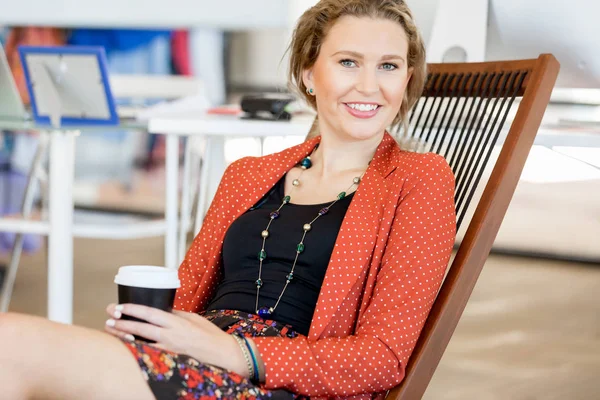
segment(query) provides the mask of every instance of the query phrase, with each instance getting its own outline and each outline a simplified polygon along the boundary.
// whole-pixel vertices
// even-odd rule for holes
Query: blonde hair
[[[405,31],[408,41],[408,68],[413,68],[411,78],[407,85],[405,95],[398,113],[393,122],[393,126],[401,123],[406,124],[406,119],[409,111],[418,100],[422,93],[426,77],[425,47],[420,33],[415,24],[411,11],[403,0],[322,0],[317,4],[309,9],[300,17],[295,28],[289,48],[290,56],[288,83],[291,90],[295,91],[301,96],[316,110],[316,101],[314,96],[308,94],[302,78],[303,71],[312,67],[317,59],[323,42],[328,32],[338,19],[344,16],[365,17],[390,20],[399,23]],[[308,137],[317,135],[315,122]]]

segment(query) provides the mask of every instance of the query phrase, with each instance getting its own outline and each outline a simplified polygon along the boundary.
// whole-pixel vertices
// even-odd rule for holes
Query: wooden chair
[[[528,60],[474,63],[430,64],[428,79],[422,97],[412,111],[407,128],[400,128],[396,133],[401,140],[421,151],[433,151],[444,156],[452,167],[456,178],[456,205],[458,230],[463,224],[469,223],[463,238],[407,366],[405,378],[400,385],[388,393],[387,399],[413,400],[422,398],[461,316],[492,246],[512,197],[549,100],[559,69],[559,63],[551,54],[544,54],[535,59]],[[484,169],[492,167],[493,149],[504,138],[501,149],[472,217],[468,219],[474,205],[478,187],[484,185]],[[515,115],[505,138],[503,126],[509,115]]]

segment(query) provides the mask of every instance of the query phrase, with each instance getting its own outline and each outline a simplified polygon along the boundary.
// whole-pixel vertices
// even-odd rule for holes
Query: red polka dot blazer
[[[405,367],[443,279],[455,238],[454,176],[444,158],[433,153],[421,154],[402,151],[391,136],[386,133],[348,208],[334,248],[315,310],[308,337],[286,338],[255,338],[256,343],[266,367],[266,388],[282,388],[313,397],[347,397],[362,394],[356,398],[370,398],[395,386],[403,379]],[[179,270],[182,285],[177,294],[175,308],[194,312],[203,311],[219,281],[221,253],[224,236],[230,224],[268,192],[285,173],[311,152],[321,138],[317,137],[279,153],[262,157],[248,157],[232,163],[226,170],[199,234],[195,239]]]

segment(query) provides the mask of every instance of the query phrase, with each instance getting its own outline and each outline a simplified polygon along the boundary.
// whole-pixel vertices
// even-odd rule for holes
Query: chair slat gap
[[[458,90],[460,82],[461,82],[464,75],[462,74],[452,74],[452,78],[448,84],[446,89],[451,86],[450,96],[447,103],[442,116],[435,136],[430,147],[435,153],[440,154],[441,148],[446,137],[453,113],[451,113],[448,119],[448,111],[453,110],[453,103],[456,103],[456,94]],[[446,97],[446,91],[444,91],[443,96]]]
[[[456,127],[461,126],[460,131],[458,135],[455,147],[449,164],[454,172],[456,169],[456,161],[467,124],[461,124],[463,113],[468,104],[469,109],[465,119],[467,122],[472,111],[474,104],[474,100],[472,96],[474,88],[476,94],[479,86],[476,82],[481,82],[484,78],[485,74],[476,73],[471,79],[471,83],[460,114],[457,120]]]
[[[458,182],[461,176],[464,163],[466,156],[467,146],[472,140],[471,132],[477,120],[481,106],[483,100],[481,96],[482,91],[481,88],[482,83],[485,91],[488,87],[489,89],[491,79],[493,75],[485,73],[480,80],[476,96],[471,105],[466,121],[470,121],[466,130],[466,132],[461,132],[461,136],[459,139],[461,145],[457,157],[457,164],[455,168],[455,177]],[[474,107],[475,110],[474,114],[472,114]],[[457,190],[461,187],[457,185]]]
[[[489,107],[495,97],[495,100],[494,105],[498,102],[497,94],[494,96],[491,92],[498,86],[498,82],[503,73],[498,74],[494,74],[491,87],[490,87],[488,92],[484,94],[483,103],[485,97],[485,104],[479,118],[477,118],[477,124],[473,132],[472,139],[468,147],[464,165],[465,170],[457,182],[457,187],[460,187],[462,191],[459,196],[454,197],[458,199],[457,204],[459,208],[465,192],[468,188],[468,182],[465,186],[465,180],[475,166],[473,162],[486,133],[486,129],[492,119],[492,115],[495,105],[491,112],[492,113],[488,113]]]
[[[462,106],[456,121],[460,121],[466,106],[466,99],[463,95],[464,90],[472,75],[471,73],[468,73],[461,83],[455,106],[450,117],[450,121],[453,121],[454,114],[462,100]],[[442,155],[448,160],[451,149],[455,149],[456,147],[454,139],[459,128],[460,123],[456,122],[454,125],[450,138],[448,140],[448,145],[445,152]],[[468,92],[467,96],[469,95],[473,86],[472,83],[467,92]],[[451,127],[448,125],[447,130]],[[452,164],[449,160],[449,162],[452,167]]]
[[[494,143],[497,142],[499,136],[502,128],[503,127],[513,103],[518,93],[521,88],[524,81],[529,72],[527,71],[522,71],[519,79],[517,83],[514,87],[510,100],[501,122],[496,130],[493,140]],[[457,226],[461,226],[467,210],[463,210],[458,216],[457,222]],[[487,165],[493,149],[493,146],[490,146],[486,155],[485,156],[484,165]],[[469,195],[466,200],[467,204],[471,201],[475,191],[473,190]],[[483,169],[478,172],[477,181],[480,180],[483,173]]]
[[[515,75],[511,73],[508,74],[502,73],[503,79],[501,85],[499,85],[495,96],[494,104],[482,132],[481,138],[486,140],[477,146],[476,159],[474,162],[470,161],[471,166],[466,183],[463,187],[463,190],[458,199],[457,204],[461,204],[465,195],[472,184],[474,175],[481,168],[485,169],[486,165],[485,163],[482,164],[484,154],[486,149],[490,144],[490,140],[499,117],[501,113],[510,89],[513,85],[514,77]],[[479,181],[475,181],[472,186],[476,189],[479,184]],[[509,79],[512,75],[512,79],[509,85],[508,83]],[[497,107],[500,102],[500,108]],[[490,145],[494,146],[495,142]],[[465,203],[467,207],[469,203]],[[490,128],[490,122],[492,123]]]
[[[416,133],[419,128],[420,122],[426,109],[427,109],[427,105],[432,97],[427,94],[424,101],[423,105],[417,117],[417,119],[414,125],[413,130],[411,135],[413,138],[417,138]],[[430,88],[434,88],[436,83],[440,76],[440,75],[436,74],[436,75],[432,77],[431,82]],[[425,92],[427,93],[430,91],[428,90]]]
[[[423,133],[429,124],[429,128],[427,134],[425,135],[424,142],[426,144],[428,143],[432,132],[435,127],[435,122],[439,113],[444,98],[447,91],[447,87],[446,82],[448,79],[449,74],[444,74],[440,83],[436,89],[434,93],[434,101],[431,108],[427,119],[424,125]],[[434,112],[433,118],[430,124],[430,117],[432,112]],[[442,96],[439,96],[440,90],[442,91]]]
[[[425,151],[430,152],[438,142],[443,128],[443,124],[448,112],[448,103],[450,99],[447,93],[457,86],[453,83],[457,75],[453,73],[448,78],[444,85],[437,110],[435,114],[431,125],[431,129],[425,140]],[[443,112],[440,117],[440,111],[444,111]]]

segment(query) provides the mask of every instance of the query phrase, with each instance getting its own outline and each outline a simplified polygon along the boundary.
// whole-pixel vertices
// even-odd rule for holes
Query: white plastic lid
[[[119,268],[118,273],[115,277],[114,282],[119,285],[135,287],[158,289],[176,289],[180,287],[180,283],[177,270],[156,266],[132,265],[134,266],[124,266]]]

